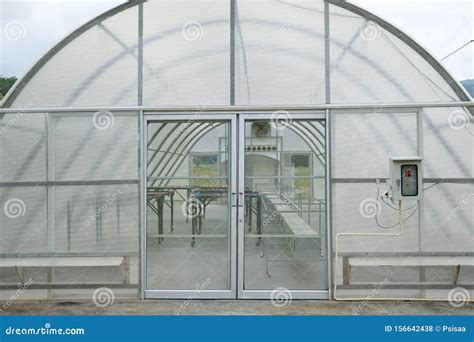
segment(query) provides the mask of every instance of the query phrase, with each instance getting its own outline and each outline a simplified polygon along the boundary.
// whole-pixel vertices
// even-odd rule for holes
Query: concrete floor
[[[469,303],[459,308],[452,307],[448,302],[375,302],[341,302],[333,301],[295,300],[283,307],[274,307],[270,301],[260,300],[147,300],[115,300],[112,305],[102,308],[95,306],[91,300],[85,301],[24,301],[16,300],[1,314],[8,315],[178,315],[310,315],[470,315],[474,315],[474,303]],[[0,307],[6,303],[0,302]]]
[[[227,204],[216,201],[206,207],[206,215],[203,220],[202,235],[197,235],[196,244],[191,248],[191,221],[186,222],[180,203],[174,206],[174,228],[171,232],[169,218],[171,214],[169,208],[165,208],[164,241],[158,243],[158,219],[154,213],[148,210],[147,224],[149,228],[147,244],[147,283],[149,289],[172,290],[198,289],[205,282],[207,290],[229,289],[229,219],[227,215]],[[245,238],[244,276],[246,289],[256,290],[273,289],[281,286],[295,290],[321,290],[327,288],[326,258],[321,256],[320,239],[309,237],[299,238],[293,251],[294,240],[280,237],[276,238],[271,235],[291,234],[286,232],[277,219],[266,223],[263,232],[265,236],[257,246],[257,237]],[[245,234],[256,234],[256,218],[254,214],[252,232],[246,221]],[[315,226],[319,221],[313,217],[312,221]]]

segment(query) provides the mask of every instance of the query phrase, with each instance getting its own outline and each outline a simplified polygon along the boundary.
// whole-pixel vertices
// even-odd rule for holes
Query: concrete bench
[[[50,257],[34,257],[4,258],[0,259],[0,268],[8,268],[6,267],[14,268],[18,276],[21,283],[25,284],[23,268],[43,268],[66,267],[120,267],[122,271],[124,285],[129,283],[129,256],[116,256],[112,257],[102,256],[98,257],[94,256],[85,257],[55,256]]]
[[[374,254],[373,256],[356,256],[348,254],[341,254],[343,265],[342,271],[343,285],[351,285],[351,277],[352,267],[431,267],[453,267],[453,284],[456,285],[458,283],[461,267],[474,266],[474,255],[459,255],[440,253],[444,255],[415,253],[393,253],[392,257],[387,253],[383,256]],[[404,286],[392,284],[398,288],[404,287],[409,288],[415,284],[405,284]]]

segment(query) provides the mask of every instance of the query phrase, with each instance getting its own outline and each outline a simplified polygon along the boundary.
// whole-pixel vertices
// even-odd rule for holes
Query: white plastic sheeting
[[[138,2],[130,2],[90,23],[75,33],[75,39],[68,38],[63,41],[33,68],[6,101],[8,107],[21,107],[29,103],[36,107],[102,106],[140,105],[138,93],[143,93],[143,105],[236,104],[293,104],[324,103],[329,90],[332,103],[372,103],[446,101],[459,99],[452,87],[458,87],[453,80],[447,81],[416,51],[377,23],[333,4],[329,5],[328,47],[325,43],[325,10],[323,0],[299,1],[237,0],[231,12],[231,1],[182,1],[155,0],[143,3],[143,23],[139,19]],[[330,87],[326,89],[326,61],[329,68]],[[143,26],[143,46],[139,37],[140,22]],[[139,80],[139,67],[143,72],[143,82]],[[139,57],[143,47],[143,64]]]

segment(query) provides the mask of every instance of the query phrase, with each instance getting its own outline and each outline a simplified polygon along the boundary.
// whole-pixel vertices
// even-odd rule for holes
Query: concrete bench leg
[[[461,266],[462,265],[458,265],[454,266],[454,284],[456,285],[458,283],[459,277]]]
[[[15,270],[19,278],[21,285],[23,286],[25,282],[24,281],[24,276],[23,267],[15,266]]]
[[[123,283],[125,284],[129,284],[130,282],[130,266],[129,257],[125,257],[123,258],[122,267]]]
[[[343,284],[346,285],[350,285],[351,265],[350,267],[349,258],[347,257],[343,257],[343,274],[342,272]]]

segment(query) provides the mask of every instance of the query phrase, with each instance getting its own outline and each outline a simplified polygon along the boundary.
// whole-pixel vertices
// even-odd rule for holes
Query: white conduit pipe
[[[338,261],[338,243],[339,237],[344,236],[371,236],[394,237],[401,236],[402,232],[403,223],[402,214],[402,202],[403,201],[399,200],[399,231],[392,233],[376,233],[364,232],[344,233],[340,233],[336,234],[335,245],[335,249],[334,284],[333,295],[335,300],[340,301],[357,301],[366,300],[366,298],[358,297],[349,297],[339,298],[337,295],[337,289]],[[383,298],[370,298],[370,300],[380,300],[384,301],[388,300],[399,301],[450,301],[453,299],[445,298],[436,299],[434,298],[414,298],[392,297],[387,297]]]

